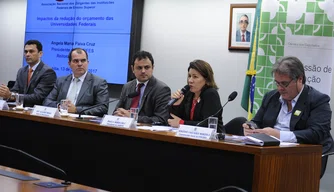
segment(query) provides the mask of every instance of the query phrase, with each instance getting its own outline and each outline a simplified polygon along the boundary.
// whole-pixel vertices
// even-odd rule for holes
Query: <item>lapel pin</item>
[[[300,110],[296,110],[294,113],[295,116],[299,116],[301,113],[301,111]]]

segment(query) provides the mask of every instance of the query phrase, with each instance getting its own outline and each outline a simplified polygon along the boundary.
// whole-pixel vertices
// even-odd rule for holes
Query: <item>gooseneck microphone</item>
[[[85,109],[81,110],[78,117],[75,119],[83,119],[81,116],[83,113],[84,112],[88,110],[92,109],[99,106],[108,104],[119,100],[120,99],[113,99],[115,100],[111,100],[107,102],[98,104],[96,105],[94,105]]]
[[[190,86],[189,85],[185,85],[181,90],[182,91],[180,91],[182,95],[184,95],[190,90]],[[173,105],[178,99],[176,98],[174,98],[170,100],[166,106],[166,108],[167,108]]]
[[[60,184],[67,185],[71,185],[71,182],[68,181],[68,176],[65,171],[49,163],[34,156],[30,154],[19,149],[18,149],[4,145],[0,144],[0,147],[3,148],[11,150],[17,152],[26,156],[32,159],[37,161],[38,162],[43,164],[59,172],[65,176],[65,180]]]
[[[196,126],[198,126],[202,124],[210,118],[208,117],[211,117],[216,116],[222,109],[223,111],[223,109],[228,102],[232,101],[236,98],[238,93],[235,91],[234,91],[229,95],[228,100],[217,112],[212,115],[211,115],[203,120],[196,124]]]

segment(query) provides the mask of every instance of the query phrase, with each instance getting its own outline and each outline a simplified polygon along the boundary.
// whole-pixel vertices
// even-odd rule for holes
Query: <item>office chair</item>
[[[320,179],[322,178],[325,173],[326,170],[328,157],[331,155],[334,155],[334,152],[332,151],[333,152],[329,152],[322,155],[322,163],[321,172]]]
[[[239,187],[235,186],[226,186],[224,187],[223,187],[217,190],[213,191],[214,192],[247,192],[247,191]]]
[[[8,81],[7,87],[10,89],[14,86],[15,82],[16,81]]]
[[[237,117],[233,119],[223,126],[223,128],[225,131],[225,133],[230,134],[243,136],[244,134],[242,124],[246,122],[247,120],[246,118],[242,117]]]

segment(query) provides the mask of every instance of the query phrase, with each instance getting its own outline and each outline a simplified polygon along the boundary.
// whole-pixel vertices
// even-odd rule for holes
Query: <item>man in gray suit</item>
[[[171,91],[169,87],[164,83],[160,81],[153,76],[154,62],[152,55],[148,52],[144,51],[138,51],[134,56],[133,61],[131,67],[136,79],[133,80],[124,85],[121,94],[120,100],[116,107],[114,114],[118,116],[130,117],[129,108],[139,108],[138,122],[143,123],[151,123],[158,122],[166,125],[169,114],[168,110],[165,108],[167,104],[171,97]]]
[[[9,101],[15,101],[14,93],[24,94],[24,106],[28,107],[32,107],[36,104],[37,105],[41,105],[46,97],[51,91],[56,80],[56,74],[54,70],[45,64],[40,60],[43,54],[42,49],[42,45],[39,41],[35,40],[30,40],[25,43],[24,54],[26,61],[28,65],[23,67],[19,69],[16,80],[14,86],[10,89],[5,85],[0,85],[0,96]]]
[[[75,48],[70,51],[68,58],[69,58],[68,64],[72,70],[72,74],[62,77],[58,78],[55,85],[53,89],[44,101],[43,105],[53,107],[57,107],[58,103],[63,99],[68,99],[68,112],[73,113],[79,113],[84,110],[91,106],[109,102],[108,86],[106,80],[96,76],[87,71],[89,62],[87,52],[83,49],[79,48]],[[102,116],[107,113],[108,109],[108,104],[103,104],[105,105],[98,106],[83,112],[83,114],[89,115]]]

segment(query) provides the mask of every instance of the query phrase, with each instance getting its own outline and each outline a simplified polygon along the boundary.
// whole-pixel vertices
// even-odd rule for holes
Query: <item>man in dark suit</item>
[[[250,33],[247,29],[249,22],[248,16],[245,14],[241,16],[239,20],[239,30],[236,31],[236,42],[250,42]]]
[[[153,76],[154,62],[152,55],[148,52],[144,51],[138,51],[134,56],[133,61],[131,67],[136,79],[133,80],[124,85],[121,94],[120,100],[116,107],[114,114],[118,116],[130,117],[129,108],[139,108],[138,122],[145,123],[149,123],[158,122],[166,124],[169,116],[169,112],[165,107],[170,99],[171,97],[171,91],[169,87],[164,83],[160,81]],[[133,93],[139,93],[133,97]]]
[[[72,74],[57,79],[56,83],[53,89],[44,101],[43,105],[53,107],[57,107],[58,103],[63,99],[68,99],[68,112],[73,113],[79,113],[84,110],[91,106],[99,104],[108,102],[109,100],[108,86],[106,80],[96,76],[87,71],[89,62],[87,52],[83,49],[79,48],[75,48],[70,51],[68,58],[69,58],[68,64],[72,70]],[[102,116],[107,113],[108,109],[108,105],[106,104],[91,109],[84,112],[83,114],[89,115]]]
[[[252,120],[259,129],[250,129],[247,124],[243,124],[245,135],[256,133],[263,133],[274,136],[283,141],[290,142],[295,142],[307,144],[319,144],[323,145],[323,152],[325,153],[332,149],[333,141],[330,133],[331,127],[331,114],[332,114],[329,103],[330,99],[329,96],[318,91],[312,87],[305,84],[306,79],[303,65],[299,59],[295,57],[282,57],[273,67],[273,76],[278,89],[267,93],[264,97],[260,108],[255,116]]]
[[[56,80],[56,74],[54,70],[40,60],[43,54],[42,49],[42,45],[39,41],[35,40],[30,40],[25,43],[24,54],[26,61],[28,65],[23,67],[19,69],[16,80],[14,86],[10,89],[5,85],[0,85],[0,96],[9,101],[15,101],[15,93],[22,94],[24,95],[24,106],[28,107],[32,107],[35,105],[41,105],[46,97],[51,91]]]

